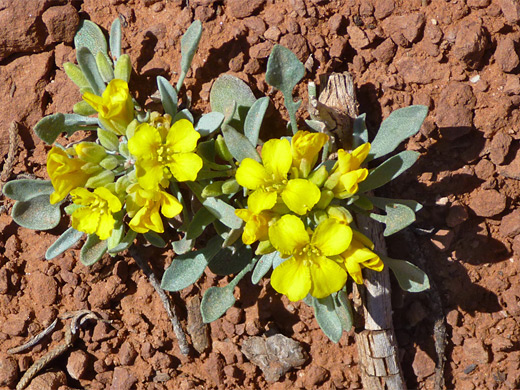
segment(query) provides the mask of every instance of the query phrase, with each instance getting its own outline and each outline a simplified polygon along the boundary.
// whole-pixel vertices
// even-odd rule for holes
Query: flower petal
[[[258,189],[248,196],[248,207],[254,214],[258,214],[264,210],[269,210],[273,208],[276,203],[277,199],[277,192],[266,191],[262,189]]]
[[[203,163],[201,157],[194,153],[176,153],[170,156],[172,161],[167,165],[175,179],[180,182],[191,181],[195,181],[197,177],[198,173],[202,169]]]
[[[84,232],[88,234],[94,234],[97,230],[100,218],[99,212],[95,212],[87,207],[81,207],[74,211],[71,217],[71,223],[73,228],[79,231]]]
[[[286,187],[283,191],[281,195],[284,202],[290,210],[299,215],[304,215],[314,207],[321,197],[321,193],[318,187],[313,183],[305,179],[294,179],[289,181]]]
[[[287,260],[274,269],[271,276],[271,285],[276,291],[287,296],[289,300],[294,302],[303,299],[307,295],[311,288],[311,275],[308,267],[304,265],[304,262],[293,257]]]
[[[322,253],[326,256],[330,256],[337,255],[345,251],[349,246],[352,240],[352,229],[348,226],[340,222],[333,218],[328,218],[317,226],[316,230],[315,230],[311,240],[312,245],[321,250]]]
[[[193,124],[189,120],[185,119],[180,119],[171,125],[170,129],[167,135],[166,142],[167,146],[172,149],[172,152],[179,153],[193,152],[196,148],[198,139],[200,138],[200,134],[194,129]]]
[[[291,168],[292,162],[291,146],[288,140],[284,139],[273,139],[266,142],[263,147],[261,152],[263,164],[267,171],[274,174],[274,180],[278,182],[287,178],[287,174]]]
[[[154,160],[144,160],[139,162],[135,164],[137,180],[141,187],[145,189],[153,190],[157,188],[164,177],[164,167],[158,162]]]
[[[130,153],[139,159],[157,159],[158,148],[162,145],[162,140],[159,131],[154,127],[147,123],[143,123],[137,127],[134,136],[129,139],[128,146]]]
[[[241,163],[239,167],[236,172],[235,178],[240,185],[246,188],[251,190],[255,190],[260,187],[264,185],[269,178],[270,178],[265,168],[261,164],[254,160],[249,158],[244,158]]]
[[[269,239],[273,246],[283,255],[290,255],[302,248],[310,242],[309,234],[308,234],[302,221],[297,217],[293,215],[285,215],[269,228]]]
[[[311,295],[317,298],[324,298],[335,292],[339,291],[346,283],[348,276],[344,269],[336,262],[326,257],[320,257],[315,259],[310,267],[310,271],[312,283],[310,291]]]
[[[105,213],[104,214],[100,214],[100,216],[98,226],[96,232],[100,240],[104,240],[108,239],[111,235],[115,224],[115,220],[111,214]]]
[[[183,208],[182,204],[178,200],[177,198],[170,194],[164,191],[161,191],[161,212],[164,216],[168,218],[172,218],[180,214]]]
[[[363,280],[361,268],[361,267],[362,266],[353,259],[349,258],[345,260],[345,266],[349,274],[357,284],[363,284]]]

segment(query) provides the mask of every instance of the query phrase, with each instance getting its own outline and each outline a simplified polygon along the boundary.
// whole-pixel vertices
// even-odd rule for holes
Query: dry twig
[[[58,320],[57,317],[49,326],[37,335],[27,342],[17,347],[11,348],[6,351],[10,354],[14,354],[21,353],[31,348],[36,345],[48,334],[52,333],[57,324]]]
[[[18,133],[19,129],[18,128],[19,124],[15,121],[10,123],[8,130],[9,134],[9,143],[8,154],[3,167],[2,172],[0,175],[0,180],[5,183],[9,178],[12,174],[15,161],[16,154],[18,146]]]

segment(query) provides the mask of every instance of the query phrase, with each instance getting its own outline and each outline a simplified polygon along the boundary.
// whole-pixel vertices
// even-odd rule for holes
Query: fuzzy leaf
[[[45,254],[45,259],[50,260],[58,256],[73,246],[83,237],[85,233],[78,231],[71,227],[69,227],[47,250]]]
[[[203,137],[207,136],[211,134],[216,131],[220,127],[224,120],[224,114],[217,112],[210,112],[210,113],[203,115],[199,120],[196,126],[195,125],[195,130]]]
[[[366,126],[366,113],[363,113],[354,119],[353,126],[353,143],[352,148],[354,149],[363,144],[368,142],[368,130]]]
[[[143,233],[144,238],[152,245],[159,248],[164,248],[166,245],[166,243],[162,237],[157,233],[153,231],[149,231],[145,233]]]
[[[389,204],[385,207],[386,215],[382,215],[373,213],[368,214],[373,219],[386,225],[383,235],[386,237],[391,235],[405,228],[411,224],[415,221],[415,213],[412,209],[407,206],[403,204]]]
[[[163,106],[165,113],[169,114],[173,119],[177,112],[178,97],[176,91],[170,83],[162,76],[157,76],[157,83],[161,98],[161,102]]]
[[[353,314],[352,307],[348,298],[347,292],[343,289],[334,294],[333,295],[335,310],[341,323],[342,327],[344,331],[350,331],[353,325]]]
[[[256,99],[249,86],[243,81],[233,76],[224,74],[219,77],[214,83],[210,92],[210,100],[211,110],[225,114],[231,112],[230,107],[236,103],[237,106],[229,123],[238,130],[242,130],[244,125],[248,110],[255,103]]]
[[[269,97],[262,97],[254,102],[247,114],[244,125],[244,133],[247,138],[253,146],[256,146],[258,142],[258,139],[261,127],[266,111],[269,105]]]
[[[371,170],[366,180],[360,183],[358,193],[364,193],[380,187],[389,182],[397,177],[413,165],[417,160],[420,154],[414,151],[404,151],[385,161],[377,167]]]
[[[89,116],[95,114],[97,111],[85,101],[83,100],[76,103],[73,107],[73,112],[76,114],[84,116]]]
[[[70,80],[74,82],[80,89],[86,89],[91,90],[90,85],[88,81],[81,70],[78,66],[69,62],[62,64],[65,71]]]
[[[316,120],[305,120],[305,122],[310,129],[315,132],[324,132],[326,128],[325,124],[323,122]]]
[[[257,263],[252,274],[251,280],[253,284],[257,284],[270,270],[273,264],[273,259],[277,256],[277,252],[273,252],[262,256]]]
[[[396,204],[401,204],[406,206],[410,208],[415,212],[420,211],[423,207],[421,204],[413,200],[395,199],[386,198],[380,197],[370,196],[366,198],[368,198],[371,202],[375,206],[382,210],[384,210],[387,205]]]
[[[112,65],[107,59],[105,55],[104,55],[100,52],[98,52],[95,57],[96,63],[100,74],[102,78],[105,83],[109,83],[113,78],[114,80],[114,71]]]
[[[193,115],[189,110],[185,109],[184,109],[180,111],[176,113],[176,114],[173,118],[172,123],[173,123],[181,119],[186,119],[190,121],[192,123],[194,123],[194,119]]]
[[[80,252],[80,260],[84,265],[89,266],[94,264],[101,259],[102,256],[106,253],[107,249],[107,244],[106,240],[101,241],[96,234],[88,234],[87,239]]]
[[[35,230],[48,230],[52,229],[58,225],[61,218],[60,203],[54,204],[55,205],[50,204],[50,195],[44,194],[32,198],[26,201],[17,201],[14,205],[12,209],[11,215],[14,221],[19,225],[23,227]]]
[[[35,197],[42,195],[49,195],[53,193],[54,189],[50,180],[43,180],[23,179],[6,182],[3,188],[3,194],[11,199],[18,201],[27,201]]]
[[[393,259],[385,256],[381,256],[382,262],[392,270],[400,286],[404,290],[410,292],[421,292],[429,289],[430,287],[428,276],[419,268],[408,261]]]
[[[85,131],[92,130],[96,130],[98,126],[98,119],[96,118],[85,117],[77,114],[66,114],[59,113],[50,115],[43,118],[36,124],[34,130],[37,136],[45,142],[49,144],[53,144],[61,132],[66,132],[68,137],[80,129]]]
[[[87,47],[82,47],[77,50],[76,55],[78,63],[80,68],[95,94],[100,96],[105,89],[105,84],[101,75],[98,68],[96,60],[94,56]]]
[[[234,286],[228,285],[224,287],[210,287],[204,294],[201,304],[201,312],[204,323],[210,323],[221,317],[229,308],[233,306],[236,300],[233,294],[234,290]]]
[[[94,56],[99,52],[103,52],[106,56],[108,47],[105,37],[102,31],[98,25],[91,21],[87,20],[81,20],[77,31],[74,37],[74,43],[76,50],[78,50],[83,47],[87,48]]]
[[[196,240],[188,238],[186,234],[181,239],[176,241],[172,242],[172,247],[175,253],[175,254],[180,255],[184,254],[192,250],[194,246]]]
[[[245,158],[251,158],[261,163],[261,158],[253,144],[244,135],[240,133],[232,127],[228,125],[222,125],[222,133],[227,147],[229,151],[236,160],[240,162]]]
[[[127,82],[128,83],[131,75],[132,69],[130,58],[128,54],[124,54],[119,57],[119,58],[116,63],[114,70],[114,78],[123,80]]]
[[[161,283],[161,288],[170,291],[179,291],[189,286],[198,280],[203,273],[207,265],[220,249],[223,241],[220,237],[213,237],[204,249],[194,251],[175,257],[172,263],[164,273]]]
[[[419,130],[428,112],[428,107],[420,105],[414,105],[393,111],[382,123],[375,138],[371,144],[371,149],[366,161],[378,158],[392,152],[401,142],[416,134]]]
[[[335,343],[338,343],[343,332],[343,326],[335,310],[334,300],[331,295],[325,298],[319,299],[313,297],[313,303],[316,319],[321,329],[328,338]]]
[[[125,250],[129,248],[133,243],[137,235],[138,234],[134,231],[130,229],[126,234],[124,238],[122,239],[118,245],[108,250],[109,254],[114,254]]]
[[[223,275],[221,276],[238,273],[245,268],[250,262],[252,257],[252,251],[250,247],[242,244],[242,241],[233,246],[229,246],[220,250],[216,255],[209,263],[209,269],[217,275]]]
[[[182,86],[185,77],[190,68],[192,61],[199,44],[202,33],[202,24],[199,20],[195,20],[190,26],[185,33],[181,39],[181,69],[180,76],[178,82],[176,86],[178,92]]]
[[[98,127],[97,131],[98,139],[102,146],[111,151],[118,151],[119,149],[119,137],[114,133],[103,129]]]
[[[233,229],[239,229],[242,225],[242,220],[236,216],[234,207],[228,204],[222,200],[217,198],[206,198],[202,203],[217,219],[225,225]]]
[[[109,38],[110,51],[115,60],[117,61],[121,55],[121,38],[122,34],[121,27],[121,23],[119,18],[116,18],[113,22],[111,26]]]
[[[216,218],[209,210],[204,207],[196,212],[188,227],[186,234],[186,239],[195,239],[199,237],[203,232],[207,226],[211,224]]]

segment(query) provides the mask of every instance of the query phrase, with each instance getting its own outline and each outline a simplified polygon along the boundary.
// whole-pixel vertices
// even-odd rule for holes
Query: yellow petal
[[[140,185],[145,189],[153,190],[157,188],[164,177],[164,167],[160,163],[155,160],[144,160],[138,162],[135,166],[137,179]]]
[[[358,185],[361,181],[365,180],[368,175],[368,170],[365,168],[359,169],[341,175],[339,184],[334,190],[335,193],[338,192],[337,196],[341,199],[348,197],[354,194],[358,191]]]
[[[269,239],[272,244],[278,251],[284,255],[290,255],[302,248],[310,242],[309,234],[308,234],[302,221],[297,217],[293,215],[284,215],[275,223],[269,228]]]
[[[79,231],[89,234],[94,234],[98,227],[100,218],[100,214],[98,212],[94,212],[87,207],[81,207],[73,212],[71,219],[71,223],[73,228]]]
[[[275,192],[266,191],[262,189],[258,189],[252,193],[248,198],[248,207],[254,214],[258,214],[264,210],[269,210],[273,208],[276,203],[277,199],[277,193]]]
[[[128,148],[131,154],[135,156],[139,159],[156,159],[157,157],[159,147],[162,145],[162,140],[159,131],[154,127],[147,123],[143,123],[137,127],[134,135],[128,142]]]
[[[305,266],[303,261],[300,261],[293,257],[287,260],[274,269],[271,278],[271,285],[276,291],[287,296],[289,300],[296,302],[306,297],[311,288],[311,276],[309,268]]]
[[[266,142],[263,147],[261,152],[263,164],[267,171],[274,174],[274,180],[278,182],[287,178],[287,174],[291,168],[292,162],[291,147],[289,141],[285,139],[273,139]]]
[[[161,191],[161,212],[164,216],[168,218],[172,218],[180,214],[183,208],[182,204],[178,200],[177,198],[170,194],[164,191]]]
[[[108,205],[108,208],[111,213],[114,213],[120,211],[122,207],[121,201],[110,191],[107,189],[103,187],[99,187],[94,190],[94,194],[98,195],[98,196],[107,201]]]
[[[251,219],[254,214],[251,210],[247,209],[236,209],[235,211],[235,215],[236,215],[244,221],[247,222]]]
[[[290,210],[299,215],[304,215],[314,207],[321,197],[321,193],[318,187],[307,179],[294,179],[289,181],[286,187],[283,191],[281,195],[284,202]]]
[[[173,152],[180,153],[193,152],[196,148],[198,139],[200,138],[200,134],[194,130],[193,124],[187,119],[180,119],[171,125],[170,129],[167,135],[166,145],[171,148]]]
[[[100,214],[100,217],[98,226],[96,232],[100,240],[104,240],[108,239],[111,235],[114,227],[115,221],[115,220],[111,214],[103,213],[105,214]]]
[[[85,92],[82,97],[85,101],[99,113],[104,113],[108,110],[105,109],[104,111],[103,98],[90,92]]]
[[[346,225],[341,223],[333,218],[328,218],[317,226],[317,227],[313,234],[311,241],[312,245],[321,250],[322,253],[326,256],[331,256],[338,255],[345,251],[349,246],[352,240],[352,229]]]
[[[361,268],[360,264],[355,261],[356,260],[350,259],[346,259],[345,262],[345,266],[349,274],[357,284],[363,284],[363,280]]]
[[[320,298],[324,298],[335,292],[339,291],[345,284],[348,277],[344,269],[334,261],[326,257],[322,257],[313,260],[310,270],[312,284],[310,292],[313,297]]]
[[[323,133],[312,133],[305,131],[298,131],[293,137],[291,143],[293,161],[292,165],[299,169],[303,177],[307,177],[310,172],[317,161],[319,152],[328,140],[329,137]]]
[[[352,153],[353,158],[355,161],[355,167],[352,169],[359,169],[359,168],[366,158],[371,148],[371,144],[369,143],[365,143],[356,148]]]
[[[197,177],[198,173],[201,169],[203,165],[201,157],[194,153],[176,153],[171,156],[171,163],[168,164],[168,167],[173,175],[177,181],[181,182],[190,181],[195,181]]]
[[[255,190],[260,187],[264,185],[270,178],[265,168],[261,164],[254,160],[249,158],[244,158],[241,163],[239,167],[236,172],[235,178],[240,185],[246,188],[251,190]]]

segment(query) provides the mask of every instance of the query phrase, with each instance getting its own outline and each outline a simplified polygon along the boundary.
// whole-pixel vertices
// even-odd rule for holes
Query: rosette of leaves
[[[245,158],[261,161],[257,148],[261,143],[259,133],[269,102],[267,97],[256,99],[250,88],[242,80],[230,75],[222,75],[214,82],[210,95],[210,101],[213,113],[221,112],[224,116],[220,134],[211,136],[199,146],[199,151],[208,163],[205,167],[210,167],[197,183],[190,184],[190,188],[202,205],[184,228],[186,233],[182,242],[187,243],[201,235],[208,226],[213,225],[217,236],[210,239],[206,246],[195,251],[186,252],[176,257],[163,276],[162,287],[167,290],[178,291],[190,285],[199,279],[207,266],[217,275],[237,274],[227,286],[210,288],[205,292],[201,305],[203,320],[209,322],[216,320],[235,302],[234,289],[247,272],[252,271],[252,282],[256,284],[264,276],[284,261],[278,252],[254,256],[254,249],[239,239],[243,229],[243,222],[235,216],[235,209],[244,207],[246,200],[245,193],[233,178],[235,161],[239,163]],[[419,154],[412,151],[403,151],[383,161],[371,168],[365,181],[361,182],[357,194],[345,200],[340,204],[354,214],[361,213],[385,224],[385,237],[403,229],[415,221],[415,213],[422,208],[416,201],[386,199],[367,194],[396,178],[415,163]],[[427,108],[423,106],[411,106],[393,112],[382,124],[374,140],[367,161],[378,160],[394,151],[400,143],[418,132],[427,112]],[[296,133],[296,112],[301,102],[293,100],[292,91],[305,74],[304,66],[290,50],[278,45],[273,48],[267,64],[266,82],[282,92],[290,119],[289,127]],[[352,329],[352,311],[346,287],[326,298],[318,299],[308,296],[304,301],[314,308],[319,325],[330,339],[337,342],[343,332]],[[429,288],[427,276],[419,269],[407,261],[383,258],[384,264],[393,270],[401,287],[406,291],[417,292]],[[354,120],[353,148],[368,141],[368,133],[365,124],[365,116],[361,115]],[[321,164],[330,172],[335,162],[325,157]],[[174,242],[174,248],[180,244]],[[192,248],[188,244],[184,249]]]

